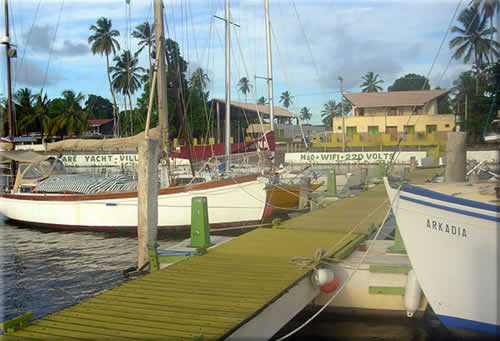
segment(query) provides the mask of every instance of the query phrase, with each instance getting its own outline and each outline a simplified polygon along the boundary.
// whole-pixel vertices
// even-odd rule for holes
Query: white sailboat
[[[0,212],[13,222],[30,226],[69,229],[102,230],[132,230],[137,228],[138,220],[137,206],[138,198],[136,190],[100,191],[98,187],[94,193],[83,193],[76,190],[43,191],[37,190],[37,185],[50,175],[50,169],[41,165],[43,160],[39,159],[34,162],[21,164],[13,188],[0,194]],[[190,228],[190,216],[191,198],[197,196],[207,197],[210,224],[211,228],[259,224],[272,212],[266,204],[266,179],[255,174],[196,184],[163,188],[158,190],[158,229],[171,229]],[[16,161],[28,161],[19,158],[17,154],[4,153],[4,156]],[[78,177],[67,178],[71,175],[63,175],[68,181],[77,185]],[[226,127],[226,145],[229,146],[229,129]],[[226,116],[226,124],[229,125],[230,119]],[[226,147],[226,154],[229,155],[230,148]],[[228,19],[228,6],[226,6],[226,16]],[[227,18],[226,27],[230,24]]]
[[[394,189],[385,177],[385,185],[400,232],[405,244],[407,252],[423,291],[434,311],[443,324],[462,335],[469,333],[493,336],[500,334],[500,258],[499,254],[500,234],[499,185],[498,181],[473,184],[465,183],[432,183],[420,186],[406,185]]]

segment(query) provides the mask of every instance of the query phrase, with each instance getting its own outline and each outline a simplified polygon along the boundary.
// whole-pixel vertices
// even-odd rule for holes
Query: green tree
[[[282,93],[280,97],[280,102],[287,110],[289,107],[293,102],[293,100],[294,96],[293,96],[287,91],[286,91]]]
[[[453,26],[451,32],[458,35],[449,42],[450,49],[455,49],[453,56],[456,60],[463,58],[464,63],[468,63],[473,55],[474,59],[474,64],[479,67],[484,64],[484,57],[489,64],[491,61],[489,57],[498,58],[499,55],[497,50],[500,45],[497,41],[487,39],[497,30],[493,27],[488,28],[486,24],[487,18],[480,15],[478,6],[474,5],[461,11],[457,20],[461,26]]]
[[[136,53],[136,57],[142,52],[145,47],[149,48],[148,49],[148,58],[149,68],[148,72],[149,76],[149,79],[152,79],[152,48],[155,44],[155,35],[154,28],[147,21],[142,24],[138,25],[132,33],[132,37],[140,40],[138,44],[139,48]]]
[[[30,127],[29,131],[38,131],[43,140],[44,131],[47,132],[50,130],[50,119],[48,114],[48,109],[50,102],[47,96],[47,94],[43,94],[43,88],[40,92],[31,96],[33,100],[33,105],[29,115],[25,115],[20,122],[20,126],[25,127]]]
[[[305,107],[303,107],[300,112],[300,119],[306,121],[310,121],[311,117],[312,119],[312,114],[310,112],[309,108]]]
[[[383,80],[379,79],[378,80],[379,74],[375,74],[372,72],[368,72],[361,78],[365,81],[361,84],[363,94],[364,93],[371,92],[376,92],[381,91],[383,90],[382,86],[377,85],[384,82]]]
[[[113,118],[113,106],[111,102],[107,99],[100,96],[94,95],[89,95],[85,104],[85,110],[88,114],[89,119],[104,119]]]
[[[84,132],[88,128],[87,119],[87,113],[82,108],[80,104],[84,99],[83,94],[74,92],[73,90],[66,90],[62,92],[63,98],[56,102],[52,101],[53,106],[51,106],[56,112],[56,117],[54,118],[52,127],[50,134],[51,135],[69,136],[78,135]]]
[[[257,104],[260,105],[266,105],[267,103],[266,98],[263,96],[262,96],[257,100]]]
[[[113,87],[117,92],[121,92],[123,95],[128,97],[130,106],[129,117],[130,115],[130,130],[131,136],[134,135],[132,112],[132,103],[131,96],[140,86],[140,73],[144,72],[144,68],[137,66],[138,62],[137,58],[132,56],[129,50],[125,50],[121,55],[114,58],[115,65],[110,68],[112,75],[112,83]]]
[[[22,135],[32,131],[38,131],[35,120],[32,120],[32,116],[34,115],[33,103],[34,105],[34,96],[30,88],[22,88],[14,93],[13,97],[16,116],[16,121],[19,122],[15,128],[17,130],[17,134],[21,134]]]
[[[423,90],[430,90],[430,86],[428,81],[426,77],[412,73],[411,73],[399,78],[394,81],[393,85],[388,87],[388,91],[402,91]]]
[[[190,80],[190,87],[196,89],[203,91],[205,90],[210,80],[208,76],[205,72],[201,67],[197,67],[195,71],[192,74]]]
[[[500,9],[500,0],[472,0],[470,4],[477,6],[483,5],[481,9],[484,17],[485,18],[490,20],[490,50],[487,52],[490,58],[490,62],[494,60],[492,54],[491,47],[493,44],[493,35],[494,31],[493,18],[494,14]]]
[[[248,78],[244,77],[243,78],[242,77],[238,83],[238,86],[240,91],[245,97],[245,102],[247,102],[247,95],[250,91],[252,87]]]
[[[102,17],[97,20],[97,25],[90,26],[89,30],[94,33],[88,38],[88,43],[91,44],[91,51],[93,55],[98,54],[106,56],[106,68],[110,91],[113,99],[113,103],[114,113],[113,113],[115,132],[114,131],[115,136],[119,135],[118,129],[119,125],[118,118],[118,108],[116,104],[116,98],[113,89],[110,75],[109,56],[111,53],[116,56],[116,53],[120,48],[119,42],[114,38],[120,35],[119,31],[112,29],[112,24],[111,20],[104,17]]]
[[[335,100],[329,100],[325,105],[324,103],[323,109],[321,112],[322,122],[323,122],[325,126],[332,126],[334,117],[337,117],[342,115],[341,110],[341,103],[336,103]]]

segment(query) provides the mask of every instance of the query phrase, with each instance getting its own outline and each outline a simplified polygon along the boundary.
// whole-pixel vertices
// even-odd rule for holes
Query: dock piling
[[[158,207],[158,179],[159,140],[150,138],[145,138],[139,145],[138,178],[137,191],[138,189],[138,202],[137,206],[138,212],[138,257],[137,268],[140,269],[147,263],[148,255],[147,243],[157,241]]]
[[[447,141],[446,150],[446,169],[445,171],[446,181],[451,182],[465,182],[466,164],[466,152],[465,148],[466,144],[466,132],[449,132]]]

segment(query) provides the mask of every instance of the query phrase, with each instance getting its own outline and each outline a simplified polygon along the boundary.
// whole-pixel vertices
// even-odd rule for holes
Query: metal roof
[[[441,90],[408,91],[379,92],[363,93],[358,93],[344,94],[344,97],[350,101],[355,106],[359,108],[374,107],[401,106],[425,105],[430,101],[447,94],[450,90],[445,90],[439,89]]]

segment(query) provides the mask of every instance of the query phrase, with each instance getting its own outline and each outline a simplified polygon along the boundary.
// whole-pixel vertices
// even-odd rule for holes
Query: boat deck
[[[381,184],[355,197],[334,202],[327,208],[319,209],[284,223],[280,228],[272,229],[261,228],[240,236],[213,249],[203,256],[195,256],[161,270],[131,281],[78,304],[36,320],[24,328],[0,336],[0,340],[82,340],[191,339],[201,336],[205,339],[219,339],[227,337],[276,301],[289,290],[311,273],[311,268],[303,268],[289,262],[292,257],[313,257],[319,248],[329,250],[327,256],[332,256],[343,251],[350,242],[360,237],[360,233],[369,233],[373,224],[380,223],[388,206],[385,193]],[[355,225],[359,225],[358,233],[346,234]]]

